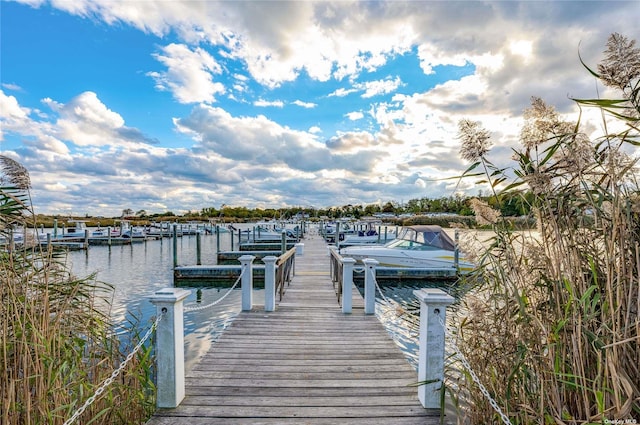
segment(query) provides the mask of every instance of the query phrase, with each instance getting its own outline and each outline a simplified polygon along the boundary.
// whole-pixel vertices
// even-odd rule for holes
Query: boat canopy
[[[455,243],[451,238],[440,226],[434,225],[419,225],[403,227],[396,239],[388,244],[387,246],[391,248],[428,249],[442,249],[452,251],[455,249]]]

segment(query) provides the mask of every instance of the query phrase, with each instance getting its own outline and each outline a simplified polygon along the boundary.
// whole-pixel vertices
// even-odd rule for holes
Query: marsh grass
[[[134,320],[128,325],[129,335],[123,340],[114,333],[108,310],[114,288],[92,276],[77,278],[65,268],[65,254],[35,245],[32,249],[0,250],[0,424],[62,424],[96,391],[98,387],[120,364],[140,336],[135,332],[139,324]],[[143,422],[154,409],[151,348],[144,347],[121,374],[75,423],[82,424],[137,424]],[[30,206],[28,173],[17,162],[0,155],[3,172],[0,187],[0,231],[5,236],[14,225],[32,229],[33,214]]]
[[[465,148],[462,152],[472,164],[463,175],[468,178],[481,178],[491,186],[497,206],[507,193],[527,188],[534,196],[528,198],[537,222],[537,237],[526,237],[498,215],[487,214],[488,205],[475,204],[476,215],[490,218],[494,233],[479,254],[478,268],[467,280],[476,286],[463,300],[463,306],[451,321],[456,329],[458,344],[483,383],[514,424],[575,424],[640,419],[640,193],[637,180],[637,159],[631,156],[640,143],[640,52],[633,41],[614,33],[609,40],[606,58],[596,71],[587,70],[606,85],[620,90],[621,98],[611,100],[575,100],[582,107],[597,107],[602,109],[604,136],[591,141],[581,131],[580,123],[563,122],[553,108],[536,97],[525,114],[525,123],[521,135],[523,149],[514,152],[514,167],[499,168],[490,162],[485,138],[481,150],[476,149],[478,125],[461,124],[459,135]],[[470,377],[457,368],[448,371],[449,386],[456,388],[461,420],[473,423],[499,423],[500,419]]]

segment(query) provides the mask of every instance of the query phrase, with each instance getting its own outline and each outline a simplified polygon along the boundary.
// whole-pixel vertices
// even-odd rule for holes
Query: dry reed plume
[[[608,43],[605,58],[596,71],[586,68],[604,84],[619,89],[620,99],[575,100],[580,106],[602,108],[606,128],[617,128],[592,141],[580,132],[580,123],[563,122],[554,109],[535,97],[525,115],[525,123],[521,133],[522,149],[515,152],[516,166],[505,169],[496,168],[487,158],[486,139],[478,149],[478,140],[485,139],[486,131],[478,126],[460,126],[461,155],[474,162],[464,174],[469,178],[480,168],[493,190],[492,199],[498,206],[504,194],[527,190],[535,195],[528,197],[537,219],[539,237],[529,239],[512,230],[506,221],[492,214],[494,236],[489,247],[481,253],[478,268],[469,281],[482,281],[464,300],[466,317],[456,318],[458,344],[489,391],[514,424],[577,424],[640,420],[640,192],[637,180],[636,158],[630,155],[640,143],[640,52],[634,42],[614,33]],[[466,389],[461,397],[465,399],[464,417],[472,423],[500,423],[500,418],[468,376],[460,377]],[[477,204],[474,208],[483,220],[487,220],[488,206]],[[514,181],[507,178],[511,170],[517,177]]]
[[[123,347],[109,320],[107,307],[113,288],[90,277],[79,279],[69,273],[64,264],[64,255],[36,245],[0,250],[0,423],[8,425],[49,424],[61,424],[73,414],[121,362],[128,347]],[[145,347],[106,392],[75,422],[81,424],[93,423],[98,424],[141,423],[153,408],[150,349]],[[0,155],[0,235],[9,240],[13,231],[29,227],[33,217],[29,200],[30,182],[28,172],[18,162]]]

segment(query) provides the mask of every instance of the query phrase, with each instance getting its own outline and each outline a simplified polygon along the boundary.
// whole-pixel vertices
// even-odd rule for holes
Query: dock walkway
[[[361,303],[354,302],[353,314],[342,314],[330,277],[328,252],[324,240],[316,235],[309,235],[304,241],[304,255],[296,257],[296,274],[275,312],[265,312],[263,306],[255,305],[252,311],[242,312],[186,377],[186,397],[179,407],[172,409],[159,409],[148,425],[254,424],[268,424],[439,424],[440,411],[423,409],[418,399],[416,386],[417,375],[376,317],[364,314]]]

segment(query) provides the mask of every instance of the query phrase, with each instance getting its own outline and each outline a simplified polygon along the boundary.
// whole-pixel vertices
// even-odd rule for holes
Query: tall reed
[[[108,308],[114,290],[110,285],[97,281],[94,276],[79,278],[72,275],[65,266],[65,255],[34,243],[33,247],[0,251],[0,424],[63,424],[119,365],[129,349],[113,331]],[[77,424],[137,424],[143,422],[154,407],[150,347],[144,347],[118,378],[78,419]],[[20,164],[5,156],[0,156],[0,234],[8,238],[14,228],[33,228],[33,215],[29,194],[30,182],[28,172]],[[132,324],[130,342],[137,341],[136,324]]]
[[[533,98],[531,107],[525,111],[521,137],[522,147],[514,152],[515,165],[505,168],[496,167],[489,159],[491,141],[489,134],[479,123],[466,120],[460,122],[461,155],[472,163],[463,176],[482,179],[490,184],[496,205],[510,192],[527,189],[535,195],[528,197],[537,222],[537,235],[533,238],[515,230],[486,203],[478,200],[472,205],[478,219],[492,224],[493,236],[479,249],[478,268],[467,280],[478,286],[463,299],[465,316],[454,318],[459,346],[493,397],[514,424],[564,424],[605,423],[616,420],[640,420],[640,192],[637,179],[637,158],[631,155],[640,143],[640,52],[634,42],[614,33],[608,40],[605,58],[595,70],[585,68],[604,85],[618,90],[620,98],[575,100],[580,107],[596,107],[602,110],[604,135],[592,140],[583,133],[580,118],[577,123],[564,122],[554,108],[538,98]],[[467,403],[460,415],[472,423],[500,423],[500,418],[467,373],[461,377]]]

